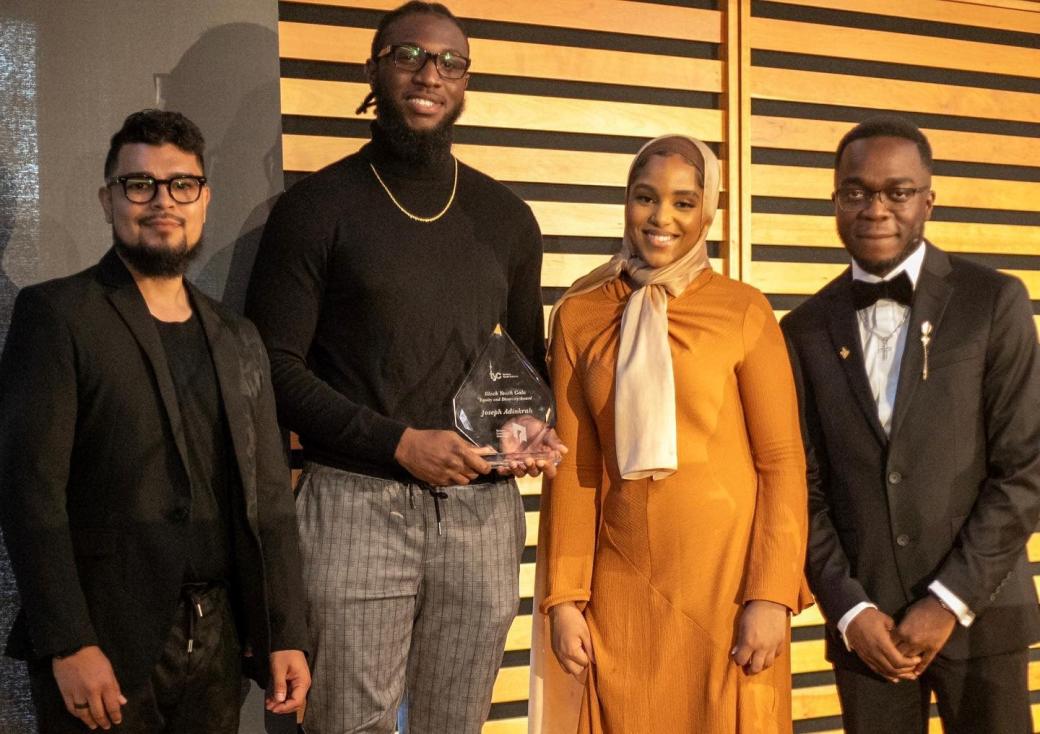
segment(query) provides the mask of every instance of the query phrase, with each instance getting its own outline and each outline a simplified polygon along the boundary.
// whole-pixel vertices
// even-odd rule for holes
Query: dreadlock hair
[[[435,2],[427,2],[420,0],[410,0],[410,1],[383,15],[378,25],[372,41],[369,60],[375,62],[377,54],[385,46],[384,36],[388,28],[398,19],[415,14],[426,14],[438,16],[451,22],[468,38],[458,19],[445,5]],[[356,111],[357,115],[365,112],[376,104],[376,94],[374,90],[368,93]]]

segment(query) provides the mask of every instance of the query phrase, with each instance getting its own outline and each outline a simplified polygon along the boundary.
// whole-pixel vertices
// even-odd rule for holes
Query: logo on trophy
[[[511,462],[529,459],[557,461],[556,452],[545,444],[546,437],[555,422],[555,409],[551,392],[546,383],[500,325],[496,326],[491,336],[453,398],[453,411],[456,431],[478,446],[490,446],[497,452],[484,457],[492,467],[509,466]]]

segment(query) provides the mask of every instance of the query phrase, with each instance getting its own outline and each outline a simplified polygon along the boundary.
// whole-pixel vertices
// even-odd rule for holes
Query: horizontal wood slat
[[[472,91],[466,94],[466,112],[460,124],[489,127],[576,133],[591,132],[649,138],[679,131],[713,142],[721,141],[723,133],[723,113],[719,110],[651,105],[647,104]],[[367,85],[359,83],[287,78],[282,78],[281,82],[282,114],[357,119],[369,119],[369,115],[359,115],[354,112],[368,91]]]
[[[750,283],[765,293],[782,294],[796,294],[809,295],[816,292],[847,268],[845,264],[815,263],[792,263],[757,261],[752,263]],[[1040,270],[1034,271],[1002,269],[1002,271],[1023,281],[1031,299],[1040,301]]]
[[[1026,226],[932,221],[926,224],[926,236],[948,252],[1014,255],[1040,255],[1040,228]],[[751,215],[752,242],[756,244],[825,247],[841,247],[833,216],[795,215],[762,213],[755,213]]]
[[[470,55],[473,60],[471,74],[489,74],[618,85],[639,86],[696,91],[719,92],[723,91],[722,62],[716,60],[665,56],[661,55],[474,38],[470,39]],[[279,44],[281,57],[286,58],[361,64],[369,57],[373,31],[369,29],[328,26],[283,21],[279,25]]]
[[[547,253],[543,254],[542,287],[568,287],[576,280],[608,260],[610,255],[601,255]],[[725,273],[723,261],[716,259],[711,259],[711,267],[718,272]]]
[[[596,204],[561,202],[528,201],[537,218],[544,235],[599,237],[622,237],[624,224],[623,204]],[[709,231],[709,240],[720,241],[724,236],[725,218],[724,211],[719,210]],[[543,285],[560,285],[557,283],[543,283]]]
[[[887,79],[850,76],[830,73],[759,67],[752,67],[749,72],[750,90],[754,98],[914,112],[1027,122],[1040,123],[1040,94]]]
[[[930,21],[1031,33],[1040,33],[1040,5],[1031,1],[1015,3],[1012,9],[997,7],[991,2],[972,0],[964,2],[945,0],[914,0],[910,3],[903,0],[782,0],[787,4],[863,13],[893,16],[906,19]]]
[[[457,17],[606,32],[633,34],[654,37],[717,43],[722,41],[722,14],[718,11],[621,0],[554,0],[550,2],[532,2],[521,0],[452,0],[450,7]],[[402,4],[401,0],[323,0],[317,3],[306,0],[285,0],[292,3],[384,10],[390,10]]]
[[[515,718],[501,719],[488,721],[482,726],[481,734],[527,734],[528,730],[528,721],[526,717],[517,717]]]
[[[934,176],[932,180],[932,188],[936,193],[936,205],[969,208],[1021,211],[1040,211],[1040,182],[1027,182],[956,177]],[[751,175],[752,194],[756,196],[785,197],[815,199],[829,199],[834,186],[833,169],[812,168],[795,166],[753,165]]]
[[[910,34],[861,29],[765,18],[752,18],[749,30],[752,48],[794,53],[979,72],[1034,77],[1040,68],[1040,50],[953,39],[919,36]],[[811,36],[812,43],[804,42]]]
[[[532,618],[530,614],[518,615],[514,620],[509,629],[505,646],[505,651],[529,650],[531,646],[532,636]]]
[[[942,160],[1040,167],[1040,146],[1033,137],[988,134],[935,129],[923,129],[932,146],[935,160]],[[842,136],[855,126],[855,121],[835,121],[765,116],[752,116],[750,134],[751,146],[758,147],[835,153]]]

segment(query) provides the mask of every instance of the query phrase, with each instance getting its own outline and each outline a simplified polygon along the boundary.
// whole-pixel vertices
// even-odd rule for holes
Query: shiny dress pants
[[[186,589],[179,602],[158,661],[149,680],[134,690],[121,689],[128,703],[122,708],[123,723],[108,730],[128,734],[237,734],[242,687],[240,649],[226,590],[219,585],[195,590]],[[53,676],[51,660],[31,662],[28,668],[40,734],[85,734],[89,728],[67,711]]]

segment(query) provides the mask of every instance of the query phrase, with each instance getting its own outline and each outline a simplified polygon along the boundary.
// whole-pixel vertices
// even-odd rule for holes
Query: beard
[[[457,108],[443,119],[437,127],[428,131],[416,131],[408,126],[400,110],[382,89],[376,88],[377,122],[397,155],[408,162],[423,166],[439,163],[449,157],[453,139],[453,126],[463,112],[464,102],[460,102]]]
[[[843,233],[839,231],[839,235],[848,251],[859,266],[866,272],[879,277],[884,277],[902,263],[924,243],[924,223],[922,222],[915,228],[902,249],[891,258],[874,262],[869,262],[855,255],[855,240],[847,239]]]
[[[203,244],[201,238],[193,247],[189,247],[186,238],[175,244],[158,246],[142,243],[131,244],[121,240],[113,230],[113,245],[116,251],[132,269],[142,276],[160,278],[170,278],[183,276],[189,265],[199,254]]]

